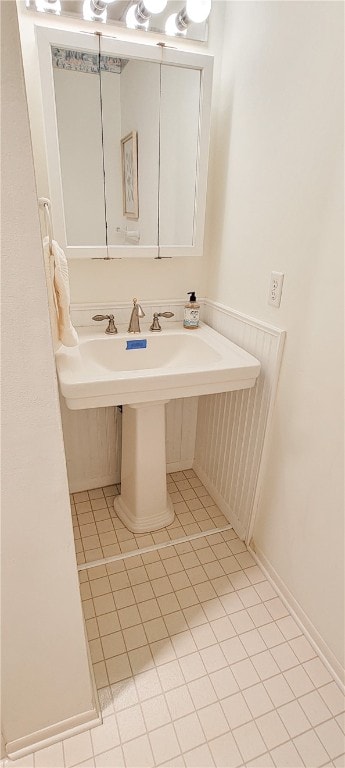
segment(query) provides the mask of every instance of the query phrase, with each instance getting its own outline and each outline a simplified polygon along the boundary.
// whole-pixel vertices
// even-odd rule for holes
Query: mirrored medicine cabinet
[[[69,258],[115,258],[138,257],[163,258],[182,255],[200,255],[202,251],[207,177],[212,72],[212,57],[149,44],[130,43],[103,36],[37,27],[36,32],[39,55],[49,181],[54,233]]]

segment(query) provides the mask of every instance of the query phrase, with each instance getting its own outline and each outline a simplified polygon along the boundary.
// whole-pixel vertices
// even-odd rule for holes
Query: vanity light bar
[[[169,16],[166,22],[165,31],[167,35],[185,35],[189,26],[194,23],[204,23],[211,12],[211,0],[187,0],[185,5],[180,11]],[[169,0],[139,0],[129,7],[126,16],[126,23],[129,28],[148,29],[152,15],[161,14],[165,9]],[[85,20],[107,22],[107,7],[118,0],[83,0],[83,16]],[[35,0],[36,11],[61,14],[61,0]],[[25,0],[26,6],[30,7],[30,0]]]

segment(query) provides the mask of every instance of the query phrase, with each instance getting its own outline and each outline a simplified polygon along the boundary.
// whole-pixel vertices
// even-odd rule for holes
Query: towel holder
[[[41,196],[38,200],[39,205],[43,210],[45,215],[45,219],[47,228],[48,241],[49,245],[49,251],[52,256],[52,252],[53,254],[52,247],[53,234],[52,230],[51,209],[51,203],[49,199]]]

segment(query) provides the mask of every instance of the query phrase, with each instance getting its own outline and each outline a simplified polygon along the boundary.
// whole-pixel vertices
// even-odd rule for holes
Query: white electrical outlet
[[[268,304],[276,307],[280,306],[284,274],[280,272],[272,272],[271,276],[268,300]]]

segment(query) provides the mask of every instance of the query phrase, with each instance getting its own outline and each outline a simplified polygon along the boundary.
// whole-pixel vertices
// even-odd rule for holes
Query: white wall
[[[31,146],[15,3],[1,3],[3,42],[2,95],[3,105],[2,138],[4,147],[2,172],[3,188],[2,204],[3,226],[3,379],[6,383],[3,388],[2,547],[2,729],[6,742],[30,741],[40,738],[39,730],[46,729],[51,733],[91,718],[95,713],[78,585],[56,378],[52,348]]]
[[[334,2],[227,2],[227,7],[218,129],[212,155],[207,244],[209,297],[247,314],[288,330],[267,468],[254,533],[255,544],[291,592],[338,660],[343,663],[343,600],[344,578],[342,485],[343,400],[342,379],[343,249],[342,226],[343,204],[342,172],[343,104],[343,4]],[[267,305],[270,270],[286,273],[280,310]]]

